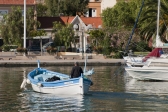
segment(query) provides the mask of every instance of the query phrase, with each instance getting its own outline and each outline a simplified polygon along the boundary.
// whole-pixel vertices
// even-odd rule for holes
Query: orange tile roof
[[[41,24],[41,26],[39,27],[44,28],[52,28],[53,26],[53,22],[58,21],[65,25],[66,24],[70,24],[71,22],[75,17],[38,17],[37,19]]]
[[[66,24],[70,24],[75,17],[69,17],[65,16],[67,17],[63,16],[65,17],[38,17],[37,19],[41,24],[40,28],[52,28],[53,26],[53,22],[58,21],[65,25]],[[101,17],[80,17],[81,19],[86,25],[91,24],[92,24],[93,28],[98,28],[99,25],[102,25],[102,21]]]
[[[0,4],[7,5],[23,5],[24,4],[24,0],[0,0]],[[35,4],[35,0],[26,0],[26,4],[29,5],[34,5]]]
[[[103,26],[102,25],[102,18],[100,17],[80,17],[81,19],[86,25],[90,24],[94,27],[92,28],[98,28],[99,25]]]

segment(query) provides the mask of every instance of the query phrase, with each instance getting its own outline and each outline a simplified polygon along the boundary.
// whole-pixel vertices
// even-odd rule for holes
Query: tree
[[[111,54],[109,53],[111,52],[109,48],[111,47],[111,43],[109,35],[105,33],[107,32],[104,31],[104,29],[96,29],[94,30],[89,31],[90,38],[93,40],[96,40],[91,44],[93,45],[91,45],[93,49],[99,53],[103,53],[105,55]]]
[[[137,17],[140,16],[141,18],[142,14],[140,13],[139,12],[143,5],[142,6],[143,1],[135,0],[131,0],[128,2],[126,2],[122,0],[123,1],[118,2],[114,7],[105,9],[102,14],[103,18],[103,23],[105,30],[106,28],[105,32],[110,33],[111,36],[112,34],[112,41],[111,39],[112,46],[118,49],[119,50],[125,49],[125,47],[128,42],[129,36],[133,35],[132,36],[131,42],[133,43],[136,43],[144,39],[142,38],[140,38],[140,25],[143,25],[143,23],[141,23],[140,19],[137,20]],[[132,29],[134,28],[136,20],[139,23],[135,26],[134,32]],[[144,11],[143,9],[142,13]],[[145,15],[142,16],[145,17]],[[132,30],[132,33],[131,31]]]
[[[47,15],[49,16],[53,16],[51,17],[55,16],[58,16],[59,14],[59,7],[60,3],[59,5],[60,0],[45,0],[45,3],[47,7]]]
[[[97,47],[98,45],[102,47],[103,46],[103,42],[105,34],[103,30],[99,29],[94,29],[96,30],[92,30],[89,32],[91,40],[92,39],[96,41],[92,44]]]
[[[74,34],[73,28],[72,25],[66,24],[68,25],[63,26],[62,24],[58,22],[54,22],[53,25],[54,23],[53,28],[55,30],[53,30],[55,34],[54,42],[58,44],[56,45],[64,45],[66,48],[66,50],[69,46],[71,49],[71,43],[74,42],[75,37]]]
[[[78,13],[80,17],[80,14],[83,15],[88,11],[88,6],[87,8],[89,1],[90,0],[63,0],[62,5],[63,5],[61,10],[59,11],[63,11],[61,12],[66,14],[64,15],[71,16],[76,16]]]
[[[154,41],[156,37],[157,27],[157,11],[158,11],[157,7],[158,3],[153,1],[154,0],[147,0],[145,3],[145,4],[142,16],[140,22],[140,28],[141,32],[140,33],[145,41],[149,41],[151,37]],[[162,0],[161,2],[160,13],[159,30],[159,34],[161,38],[162,41],[165,41],[166,40],[167,28],[168,20],[167,22],[168,16],[168,1],[166,0]]]
[[[23,34],[23,28],[24,30],[23,25],[22,16],[22,12],[20,7],[12,7],[12,12],[7,15],[5,15],[2,22],[1,23],[1,28],[0,26],[1,30],[0,28],[1,32],[1,35],[5,44],[15,44],[21,46],[23,42],[22,43],[23,38],[22,40]]]
[[[24,27],[24,19],[22,13],[22,11],[20,7],[12,7],[12,9],[11,13],[8,14],[4,16],[4,17],[1,23],[0,24],[1,28],[0,26],[1,33],[2,39],[3,37],[4,44],[14,44],[20,46],[18,47],[23,47],[23,35],[24,29],[23,31]],[[27,27],[26,30],[27,37],[29,37],[30,33],[30,31],[34,30],[35,26],[40,24],[39,23],[39,21],[38,23],[35,19],[34,21],[34,13],[33,9],[29,8],[31,9],[28,9],[26,16]]]
[[[88,11],[87,5],[88,7],[89,0],[45,0],[46,5],[48,9],[47,11],[47,15],[50,16],[59,16],[61,13],[67,16],[76,16],[76,14],[83,15]]]
[[[39,17],[43,17],[47,15],[46,12],[47,14],[47,8],[48,10],[47,6],[40,3],[41,4],[37,4],[37,16]]]
[[[35,16],[34,14],[34,10],[30,8],[27,10],[26,17],[26,30],[27,38],[31,38],[31,32],[35,30],[35,32],[37,28],[40,27],[41,23],[40,25],[40,22],[35,19],[36,14]],[[23,22],[23,17],[22,20]]]
[[[127,29],[133,26],[135,18],[134,19],[133,13],[130,7],[129,6],[130,3],[128,2],[129,3],[123,2],[118,2],[114,7],[105,9],[102,14],[103,18],[102,17],[103,21],[103,25],[106,27],[110,27],[125,28]]]

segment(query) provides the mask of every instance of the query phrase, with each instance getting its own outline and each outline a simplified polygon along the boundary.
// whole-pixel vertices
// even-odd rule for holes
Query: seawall
[[[0,60],[0,67],[24,67],[22,66],[28,67],[30,66],[37,67],[37,60],[41,61],[40,62],[40,66],[73,66],[74,64],[74,62],[78,61],[80,65],[80,66],[84,66],[85,64],[85,60],[83,59],[73,60],[72,58],[71,60],[69,59],[65,60],[61,59],[57,59],[46,57],[47,58],[39,59],[26,59],[22,58],[18,59],[14,59],[8,60],[9,59]],[[87,66],[119,66],[126,63],[125,62],[123,59],[88,59],[87,62]]]

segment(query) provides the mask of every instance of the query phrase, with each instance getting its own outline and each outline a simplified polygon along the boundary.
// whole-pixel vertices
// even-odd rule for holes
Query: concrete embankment
[[[46,57],[47,58],[39,59],[23,59],[25,58],[16,59],[6,60],[8,59],[0,60],[0,66],[3,67],[19,67],[26,66],[24,67],[30,66],[37,67],[37,60],[41,61],[40,62],[40,66],[73,66],[75,61],[78,61],[81,66],[84,66],[85,65],[85,61],[84,59],[72,60],[55,59]],[[126,63],[125,62],[123,59],[88,59],[87,62],[87,66],[119,66]]]

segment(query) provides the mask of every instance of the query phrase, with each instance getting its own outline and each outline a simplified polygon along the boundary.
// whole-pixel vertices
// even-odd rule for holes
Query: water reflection
[[[125,78],[127,79],[125,87],[125,93],[137,95],[132,98],[134,99],[130,98],[126,100],[127,108],[128,110],[132,110],[132,108],[136,109],[138,111],[168,111],[167,106],[168,106],[167,102],[168,104],[168,82],[146,81],[138,81],[135,79],[129,77]]]
[[[156,81],[151,81],[153,82],[149,81],[138,81],[134,79],[130,78],[126,84],[125,89],[126,87],[126,92],[132,93],[136,93],[140,94],[138,93],[144,94],[146,94],[153,95],[151,94],[156,95],[168,95],[168,88],[167,90],[168,86],[168,82]]]
[[[38,112],[47,112],[45,111],[50,112],[48,111],[57,112],[62,112],[77,111],[81,111],[85,110],[81,107],[83,107],[83,96],[81,95],[73,95],[69,96],[64,95],[60,95],[46,94],[36,93],[32,91],[25,91],[25,92],[20,94],[21,97],[19,99],[21,102],[21,109],[18,110],[20,111],[27,110],[33,112],[31,111]]]
[[[105,67],[99,66],[101,67],[92,67],[94,68],[96,72],[92,77],[94,84],[90,89],[90,91],[88,95],[82,96],[58,96],[47,94],[43,94],[37,93],[33,91],[30,85],[25,87],[28,89],[22,90],[21,91],[20,86],[23,80],[24,74],[23,70],[24,71],[26,71],[26,74],[31,71],[35,67],[11,68],[1,68],[0,71],[0,111],[11,112],[11,110],[14,111],[20,111],[24,112],[35,111],[67,111],[67,112],[72,111],[78,111],[76,112],[82,111],[86,112],[84,111],[104,110],[111,110],[112,107],[110,105],[115,102],[112,102],[114,101],[109,99],[113,98],[113,92],[122,91],[124,91],[124,76],[118,72],[114,73],[118,68],[119,71],[119,67],[115,66],[111,67],[109,66]],[[64,73],[69,74],[71,70],[71,67],[44,67],[47,69]]]

